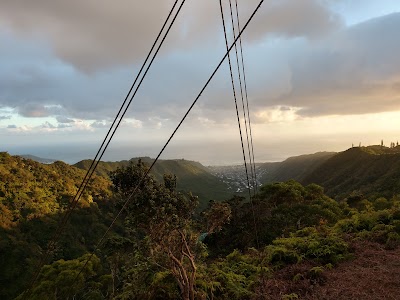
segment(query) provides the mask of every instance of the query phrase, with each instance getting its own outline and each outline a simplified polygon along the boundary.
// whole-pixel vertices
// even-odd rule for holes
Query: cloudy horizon
[[[352,143],[366,145],[400,140],[400,61],[397,57],[400,52],[400,2],[393,0],[271,0],[264,3],[243,36],[243,42],[256,161],[280,161],[290,156],[323,151],[342,151],[350,147]],[[0,136],[3,141],[0,151],[61,159],[71,163],[94,156],[169,10],[174,1],[137,1],[119,0],[114,2],[93,0],[49,1],[7,1],[0,2]],[[105,160],[120,160],[138,156],[155,157],[224,54],[224,40],[218,1],[206,0],[186,2],[180,14],[105,156]],[[208,165],[238,163],[242,160],[228,66],[224,63],[162,158],[182,158],[196,160]],[[242,25],[259,2],[255,0],[238,1]]]

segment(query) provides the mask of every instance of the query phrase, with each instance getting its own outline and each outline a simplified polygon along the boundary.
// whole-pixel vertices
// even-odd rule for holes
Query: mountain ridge
[[[163,181],[163,174],[173,174],[177,176],[177,188],[182,191],[189,192],[189,191],[200,198],[200,209],[204,209],[207,205],[208,201],[213,200],[222,201],[232,196],[232,192],[229,190],[229,186],[216,176],[211,173],[209,169],[198,162],[184,159],[173,159],[169,160],[158,160],[150,173],[159,181]],[[94,174],[108,178],[109,173],[123,167],[125,167],[132,162],[136,163],[139,159],[146,164],[151,165],[155,160],[149,157],[140,157],[116,162],[106,162],[100,161]],[[84,170],[88,170],[92,162],[91,160],[83,160],[73,165],[74,166]]]
[[[331,197],[338,199],[342,199],[351,194],[361,194],[366,196],[373,197],[379,194],[386,197],[392,197],[400,193],[400,146],[388,147],[376,145],[361,147],[353,147],[341,152],[318,152],[313,154],[291,157],[284,161],[279,163],[268,163],[263,165],[267,170],[263,179],[265,183],[284,181],[293,179],[303,184],[308,184],[315,183],[324,187],[327,194]]]

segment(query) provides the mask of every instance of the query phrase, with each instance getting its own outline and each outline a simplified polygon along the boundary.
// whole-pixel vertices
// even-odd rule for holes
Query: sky
[[[290,156],[325,151],[342,151],[354,145],[380,144],[381,139],[387,145],[400,139],[400,0],[266,0],[244,33],[242,39],[255,158],[257,162],[280,161]],[[0,0],[0,140],[0,150],[15,154],[28,154],[63,160],[70,163],[94,157],[174,1],[168,0],[75,0],[65,1],[43,0]],[[120,160],[140,156],[156,156],[225,53],[225,45],[219,3],[214,0],[187,0],[105,155],[103,160]],[[199,161],[206,165],[221,165],[242,163],[243,159],[227,60],[222,66],[161,158],[183,158]],[[240,23],[244,24],[260,0],[238,0]],[[228,0],[223,0],[226,23],[230,25]],[[232,30],[228,25],[228,35],[232,41]]]

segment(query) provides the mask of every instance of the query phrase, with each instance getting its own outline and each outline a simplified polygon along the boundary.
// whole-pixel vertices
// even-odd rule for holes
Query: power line
[[[179,0],[176,0],[171,9],[166,20],[165,21],[154,42],[140,70],[126,96],[124,101],[119,110],[99,149],[88,170],[76,194],[70,204],[55,233],[52,237],[49,243],[45,254],[42,258],[37,267],[37,269],[30,284],[26,295],[29,296],[34,284],[38,277],[42,267],[49,257],[51,251],[60,237],[62,232],[64,229],[67,222],[81,197],[83,192],[93,175],[95,170],[99,163],[120,124],[127,111],[153,62],[166,38],[180,11],[186,0],[183,0],[162,39],[143,75],[130,99],[129,98],[135,85],[139,79],[140,76],[163,32]]]
[[[250,201],[252,210],[254,226],[256,237],[257,246],[259,246],[259,243],[257,226],[252,198],[251,194],[249,177],[248,172],[246,157],[245,153],[243,140],[240,121],[239,113],[237,103],[235,87],[233,76],[232,64],[231,63],[230,59],[229,50],[228,52],[228,58],[231,80],[233,93],[235,105],[238,124],[240,136],[242,151],[244,161],[246,177],[248,186],[249,200]],[[222,2],[222,0],[219,0],[220,5],[220,9],[223,26],[225,41],[227,49],[228,50],[228,44],[227,35],[224,16]],[[241,36],[239,35],[239,36],[234,38],[235,42]],[[236,48],[236,43],[234,43],[234,44]]]
[[[242,149],[242,151],[244,162],[248,187],[250,198],[251,196],[250,187],[250,183],[249,179],[248,172],[246,157],[244,147],[243,139],[240,121],[239,112],[237,103],[237,99],[235,86],[234,81],[232,66],[230,58],[230,54],[228,52],[228,57],[229,67],[231,79],[232,88],[236,111],[239,130]],[[220,0],[220,5],[222,20],[224,33],[226,48],[229,49],[226,30],[224,15],[223,13],[222,0]]]
[[[99,249],[105,238],[129,202],[135,194],[139,187],[151,171],[159,159],[162,154],[165,150],[193,108],[219,69],[242,34],[246,29],[248,25],[251,21],[265,0],[261,0],[247,21],[230,47],[228,47],[227,51],[218,64],[200,91],[197,96],[188,109],[160,151],[148,169],[136,185],[132,192],[127,198],[124,204],[100,240],[94,248]],[[94,254],[93,252],[88,258],[78,274],[75,278],[74,283],[87,265],[92,258]]]
[[[255,188],[255,192],[256,194],[258,189],[257,182],[257,176],[255,164],[255,158],[253,142],[251,123],[250,112],[249,108],[248,93],[246,76],[245,69],[243,50],[241,36],[239,39],[239,45],[241,56],[242,68],[243,74],[243,78],[245,94],[246,102],[247,106],[247,110],[249,125],[250,136],[251,150],[252,155],[254,172]],[[238,6],[238,2],[239,1],[235,0],[236,12],[238,28],[238,31],[240,31],[240,22]]]
[[[241,99],[243,112],[243,117],[245,125],[248,155],[250,163],[250,169],[251,177],[253,185],[253,191],[254,191],[256,183],[255,178],[255,173],[254,175],[255,169],[253,168],[252,155],[251,153],[250,142],[248,124],[247,120],[246,109],[244,103],[243,87],[242,82],[241,72],[240,68],[239,57],[237,48],[237,44],[235,44],[235,52],[237,69],[239,82]],[[234,19],[232,5],[231,0],[229,0],[229,4],[231,21],[233,37],[235,38],[236,36],[236,32],[234,23]],[[236,11],[237,13],[237,19],[238,17],[238,11]],[[240,43],[241,39],[239,39]],[[243,58],[242,56],[242,60],[243,62]],[[248,105],[247,108],[248,110]]]

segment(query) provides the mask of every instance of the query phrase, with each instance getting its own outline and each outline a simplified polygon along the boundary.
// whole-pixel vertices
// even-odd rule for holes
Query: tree
[[[148,168],[139,160],[136,165],[132,163],[128,166],[111,173],[111,179],[114,185],[115,195],[119,198],[121,203],[125,203],[127,196],[131,198],[126,208],[125,225],[131,228],[132,232],[142,239],[143,253],[163,270],[167,270],[173,277],[179,288],[182,299],[195,299],[195,284],[197,268],[197,260],[201,255],[203,247],[199,239],[199,232],[194,229],[192,218],[198,202],[196,197],[190,194],[184,195],[176,191],[176,177],[172,175],[164,175],[164,184],[159,184],[150,176],[144,176]]]
[[[232,199],[230,202],[232,213],[230,224],[224,227],[221,232],[205,240],[211,249],[221,254],[238,249],[244,251],[248,248],[269,245],[275,238],[283,236],[289,236],[290,233],[303,228],[313,226],[317,226],[322,223],[333,224],[342,216],[342,211],[336,201],[326,196],[322,187],[315,184],[304,186],[293,180],[288,180],[290,181],[263,185],[259,192],[253,199],[252,204],[244,199]]]
[[[226,202],[222,202],[218,203],[218,202],[211,201],[209,209],[204,212],[204,214],[206,225],[207,233],[205,234],[209,235],[215,232],[217,232],[221,230],[224,223],[229,221],[232,213],[230,205]]]
[[[38,281],[28,298],[33,299],[74,299],[78,298],[91,299],[99,299],[101,295],[107,295],[110,280],[108,275],[101,275],[101,267],[100,260],[95,254],[85,266],[89,253],[76,259],[66,261],[62,260],[55,261],[50,265],[43,266],[39,275]],[[22,294],[16,299],[25,299],[26,295]]]

